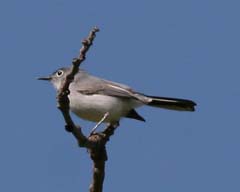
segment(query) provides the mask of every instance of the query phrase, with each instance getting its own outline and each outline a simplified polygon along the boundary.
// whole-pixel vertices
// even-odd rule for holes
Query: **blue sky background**
[[[55,0],[47,1],[21,0],[1,0],[0,5],[0,25],[1,101],[0,158],[0,191],[8,192],[17,191],[52,192],[87,191],[91,180],[91,162],[85,149],[78,148],[75,139],[64,130],[64,121],[56,106],[54,89],[48,83],[37,81],[36,77],[50,73],[59,67],[71,64],[72,58],[77,56],[81,45],[81,40],[88,35],[89,30],[96,25],[101,29],[82,67],[95,75],[130,85],[137,90],[148,94],[192,99],[198,103],[197,111],[193,113],[177,112],[147,107],[139,109],[139,113],[147,119],[146,123],[125,119],[108,144],[109,161],[107,163],[104,187],[105,191],[129,191],[200,192],[225,191],[240,192],[240,140],[239,103],[240,93],[239,83],[240,59],[240,46],[239,1],[229,0],[203,0],[199,1],[189,0],[163,0],[155,1],[139,0],[105,1]],[[87,134],[95,124],[74,118],[84,129]]]

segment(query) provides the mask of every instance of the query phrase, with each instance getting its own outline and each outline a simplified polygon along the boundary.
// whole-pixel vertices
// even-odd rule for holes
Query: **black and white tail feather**
[[[152,99],[147,105],[155,107],[158,107],[166,109],[182,111],[195,111],[195,109],[196,103],[190,100],[175,98],[162,97],[150,96],[146,96]]]
[[[173,98],[166,97],[150,96],[142,94],[136,93],[135,92],[135,96],[145,103],[145,104],[149,106],[162,108],[171,110],[184,111],[188,111],[192,112],[196,110],[195,109],[196,103],[193,101],[185,99]],[[135,120],[145,121],[145,119],[140,115],[139,115],[135,109],[133,109],[125,116],[128,118],[137,119]]]

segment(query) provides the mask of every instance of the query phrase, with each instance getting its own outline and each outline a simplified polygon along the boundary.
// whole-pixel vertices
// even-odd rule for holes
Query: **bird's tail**
[[[195,109],[196,103],[190,100],[174,98],[161,97],[151,96],[146,96],[149,97],[151,99],[152,99],[147,105],[155,107],[158,107],[172,110],[185,111],[195,111]]]

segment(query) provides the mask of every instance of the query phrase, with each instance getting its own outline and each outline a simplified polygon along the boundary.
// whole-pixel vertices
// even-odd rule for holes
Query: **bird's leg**
[[[109,115],[109,112],[106,112],[103,117],[95,126],[90,133],[90,135],[93,135],[98,127],[104,122]]]

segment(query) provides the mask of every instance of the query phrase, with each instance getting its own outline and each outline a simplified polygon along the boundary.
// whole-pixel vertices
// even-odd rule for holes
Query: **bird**
[[[74,77],[73,81],[69,87],[70,94],[68,95],[70,103],[69,104],[70,110],[79,117],[86,120],[94,122],[100,122],[101,120],[105,123],[109,123],[110,125],[114,125],[119,124],[119,121],[123,118],[128,118],[137,120],[142,121],[146,120],[140,115],[138,113],[135,109],[144,106],[148,106],[155,107],[172,110],[183,111],[188,111],[192,112],[196,110],[195,109],[196,103],[192,100],[176,98],[156,96],[152,96],[141,93],[136,91],[130,87],[126,85],[114,82],[107,80],[91,75],[83,69],[79,69],[78,73]],[[46,77],[41,77],[37,79],[42,80],[50,81],[53,85],[57,91],[58,91],[65,80],[66,76],[70,71],[70,67],[64,67],[57,70],[50,75]]]

